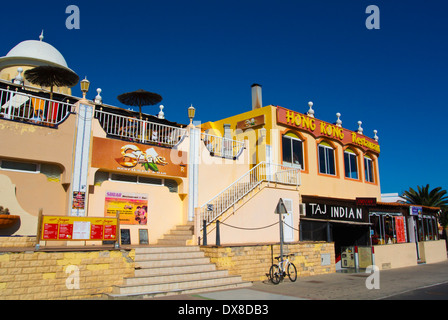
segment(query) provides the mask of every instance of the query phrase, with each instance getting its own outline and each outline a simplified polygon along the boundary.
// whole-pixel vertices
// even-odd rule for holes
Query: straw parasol
[[[62,87],[72,87],[76,85],[79,80],[79,76],[75,73],[69,69],[60,67],[52,66],[40,66],[29,70],[25,71],[24,75],[27,80],[32,83],[44,87],[50,87],[50,97],[52,100],[53,94],[53,86]]]
[[[141,110],[142,106],[150,105],[154,105],[162,101],[162,97],[159,94],[146,91],[142,89],[138,89],[140,90],[121,94],[116,98],[122,103],[129,106],[138,106],[139,110],[140,120],[142,117],[142,112]]]

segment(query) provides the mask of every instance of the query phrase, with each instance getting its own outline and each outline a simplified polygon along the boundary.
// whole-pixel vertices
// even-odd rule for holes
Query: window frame
[[[364,155],[364,177],[365,181],[371,183],[376,183],[375,174],[374,160],[368,155]]]
[[[319,174],[322,174],[332,176],[337,176],[336,157],[336,149],[328,143],[324,141],[322,141],[318,143],[318,170]],[[329,154],[328,151],[331,150],[332,152],[333,161],[333,166],[332,166],[334,173],[331,173],[331,166],[329,166],[329,163],[328,158]],[[325,172],[321,172],[321,155],[320,148],[323,148],[324,158],[324,162]]]
[[[288,133],[291,134],[289,135],[286,133],[282,135],[282,164],[285,166],[295,168],[299,168],[299,167],[303,170],[305,170],[304,165],[305,160],[304,153],[304,141],[301,139],[296,135],[292,133]],[[288,139],[289,140],[291,153],[290,158],[291,156],[291,162],[288,162],[284,160],[284,154],[285,150],[284,139]],[[295,164],[294,161],[294,141],[299,143],[301,147],[300,153],[299,164]]]
[[[344,177],[349,179],[358,180],[359,180],[360,176],[359,173],[358,158],[358,154],[357,154],[351,149],[348,148],[344,150]],[[352,162],[354,162],[356,168],[355,173],[356,173],[356,177],[355,179],[352,175]],[[347,171],[347,167],[346,154],[347,156],[349,161],[348,165],[349,169],[349,173]],[[354,160],[349,158],[354,157]],[[347,173],[350,175],[348,176],[347,177]]]
[[[29,173],[34,174],[39,174],[40,172],[41,167],[39,163],[34,162],[30,162],[13,160],[4,159],[0,159],[0,170],[15,172]],[[37,168],[34,170],[24,170],[18,169],[4,168],[3,165],[4,162],[10,162],[14,163],[30,165],[33,165]]]

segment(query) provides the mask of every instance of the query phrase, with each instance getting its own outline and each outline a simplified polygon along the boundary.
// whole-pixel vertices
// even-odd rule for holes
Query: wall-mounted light
[[[193,125],[192,123],[195,116],[195,108],[191,105],[188,109],[188,116],[190,120],[190,126],[194,126]]]
[[[86,77],[85,79],[84,79],[80,82],[81,90],[83,94],[83,100],[87,99],[86,98],[86,95],[89,90],[90,84],[90,83],[87,79]]]

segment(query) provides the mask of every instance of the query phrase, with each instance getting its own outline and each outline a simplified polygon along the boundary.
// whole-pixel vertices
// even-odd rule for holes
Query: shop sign
[[[313,218],[331,220],[351,221],[358,222],[364,222],[367,220],[362,207],[351,206],[343,205],[339,205],[316,203],[306,203],[306,217]]]
[[[356,198],[356,205],[359,206],[376,206],[377,204],[377,199],[375,198]]]
[[[410,206],[410,215],[415,216],[421,216],[422,214],[422,207],[416,206]]]
[[[183,159],[187,159],[185,152],[172,149],[129,142],[124,142],[120,140],[107,139],[94,137],[93,142],[92,163],[92,167],[121,171],[127,173],[155,175],[164,175],[186,177],[187,173],[186,163],[183,162]]]
[[[277,107],[277,122],[281,124],[310,132],[315,137],[328,137],[342,142],[344,145],[351,144],[361,147],[362,149],[372,151],[376,153],[380,153],[380,146],[375,140],[364,136],[352,131],[343,128],[303,114],[280,107]]]
[[[237,122],[236,129],[240,129],[242,130],[246,129],[251,128],[265,124],[265,120],[264,115],[260,115],[260,116],[255,117],[241,121]]]

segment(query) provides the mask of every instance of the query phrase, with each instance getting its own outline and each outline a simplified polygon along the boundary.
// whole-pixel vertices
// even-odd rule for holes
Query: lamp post
[[[84,79],[80,82],[81,90],[83,94],[83,100],[86,100],[86,95],[89,90],[90,83],[87,79],[86,77],[85,79]]]
[[[195,108],[191,105],[188,109],[188,116],[190,120],[190,122],[189,127],[193,127],[193,122],[192,124],[195,114]]]

